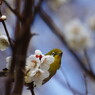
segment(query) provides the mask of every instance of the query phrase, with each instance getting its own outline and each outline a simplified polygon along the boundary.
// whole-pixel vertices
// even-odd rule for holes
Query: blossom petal
[[[48,70],[50,68],[50,64],[54,62],[54,57],[49,55],[45,56],[44,56],[41,61],[42,61],[40,68],[46,70]]]
[[[7,69],[11,69],[10,68],[12,57],[10,56],[6,58],[6,63],[7,61],[6,67]]]
[[[43,53],[39,50],[35,50],[35,55],[39,55]]]

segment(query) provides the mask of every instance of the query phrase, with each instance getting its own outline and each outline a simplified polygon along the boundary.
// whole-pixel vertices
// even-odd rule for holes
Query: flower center
[[[39,55],[36,55],[36,58],[39,58]]]
[[[39,58],[41,61],[42,55],[36,55],[36,58]]]

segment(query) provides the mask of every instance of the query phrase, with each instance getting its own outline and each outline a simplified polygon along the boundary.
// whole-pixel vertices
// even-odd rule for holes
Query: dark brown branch
[[[34,88],[34,83],[33,82],[28,85],[28,89],[30,90],[32,95],[35,95]]]
[[[15,87],[14,87],[13,94],[12,95],[16,95],[17,94],[17,95],[21,95],[22,92],[22,89],[23,89],[23,84],[24,84],[24,67],[25,67],[25,59],[26,59],[27,48],[28,48],[28,46],[31,36],[30,34],[29,35],[27,35],[27,37],[24,37],[24,39],[23,39],[24,43],[22,44],[20,43],[20,44],[18,44],[18,46],[16,46],[17,47],[17,52],[16,53],[15,59],[16,59],[16,79],[15,79]],[[27,39],[28,36],[28,39]],[[17,44],[17,43],[16,43]],[[20,44],[21,44],[21,45]],[[19,46],[19,47],[18,47]],[[25,48],[24,48],[25,47]]]
[[[14,49],[16,52],[15,57],[12,59],[16,61],[16,73],[15,84],[12,95],[21,95],[24,83],[24,73],[26,60],[26,56],[29,43],[31,36],[32,36],[30,32],[31,26],[32,21],[33,23],[34,18],[34,14],[32,10],[33,6],[32,5],[34,0],[25,0],[24,3],[23,17],[23,21],[21,23],[20,27],[21,27],[19,31],[21,32],[19,34],[18,32],[15,36],[16,41],[15,44]]]
[[[64,35],[63,34],[58,28],[55,24],[54,22],[46,12],[42,9],[41,9],[39,13],[40,16],[44,21],[50,28],[55,35],[60,39],[64,46],[65,44],[66,47],[74,57],[77,61],[83,70],[84,72],[85,70],[85,72],[89,77],[94,79],[95,81],[95,76],[93,72],[89,71],[84,65],[84,64],[76,54],[72,49],[70,49],[64,38]]]
[[[15,36],[17,36],[16,34],[17,32],[19,36],[20,28],[20,22],[17,16],[16,26],[15,31]],[[15,62],[16,64],[15,60],[12,60],[11,65],[10,71],[9,72],[12,77],[14,73],[15,72],[13,72],[15,68]],[[15,4],[17,12],[20,13],[20,8],[21,0],[16,0]],[[16,49],[14,48],[13,52],[13,56],[12,54],[13,58],[16,56],[16,51],[15,53]],[[15,42],[14,41],[14,43],[15,43]]]
[[[5,92],[6,90],[5,95],[10,95],[11,93],[12,81],[14,78],[14,73],[16,62],[16,49],[15,48],[17,47],[13,48],[12,53],[13,51],[12,58],[13,58],[11,64],[10,70],[9,71],[8,78],[6,82],[6,87],[5,85],[6,89]],[[20,6],[19,8],[20,4],[20,0],[16,0],[17,4],[16,2],[16,6],[18,9],[19,10],[20,10]],[[16,32],[17,30],[17,28],[19,32],[19,29],[16,27]],[[17,17],[17,19],[20,19],[18,17]],[[17,26],[19,25],[18,23]],[[19,12],[20,11],[18,11],[18,12]],[[14,44],[15,46],[15,43]],[[18,20],[17,20],[17,21],[18,21]]]

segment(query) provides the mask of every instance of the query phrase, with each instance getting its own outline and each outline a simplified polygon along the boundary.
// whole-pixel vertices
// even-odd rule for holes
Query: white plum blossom
[[[47,55],[42,58],[40,68],[46,70],[48,70],[50,68],[50,64],[54,62],[54,57],[49,55]]]
[[[26,61],[26,71],[28,71],[32,69],[32,70],[39,67],[40,63],[40,61],[37,57],[36,59],[36,56],[32,55],[28,57]]]
[[[41,51],[37,50],[36,50],[34,55],[29,56],[26,61],[26,71],[25,78],[25,82],[28,83],[34,82],[35,85],[38,86],[42,85],[43,80],[49,76],[49,74],[48,70],[50,66],[50,64],[54,62],[54,57],[50,55],[43,55]]]
[[[64,31],[64,36],[67,42],[71,49],[76,50],[81,50],[92,47],[93,46],[92,43],[91,34],[90,33],[86,28],[81,22],[79,19],[75,19],[73,20],[66,25],[65,24]]]
[[[9,45],[9,42],[7,36],[3,35],[0,35],[0,50],[3,51],[7,49]]]
[[[95,15],[92,16],[91,16],[87,19],[87,23],[90,28],[90,29],[95,31]]]
[[[70,1],[71,0],[47,0],[47,2],[50,8],[55,11],[59,8],[64,4]]]
[[[44,79],[48,77],[49,77],[49,71],[48,71],[50,67],[50,64],[54,62],[54,57],[51,55],[47,55],[41,54],[43,53],[39,50],[36,50],[34,55],[30,55],[30,56],[26,58],[25,71],[25,83],[29,83],[34,82],[35,86],[41,86]],[[7,65],[6,66],[9,70],[10,66],[10,63],[12,58],[11,57],[7,57],[6,59]]]

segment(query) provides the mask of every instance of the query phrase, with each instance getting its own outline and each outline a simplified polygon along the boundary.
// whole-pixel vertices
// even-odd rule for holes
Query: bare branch
[[[86,89],[85,94],[88,95],[88,88],[87,81],[87,77],[88,76],[84,75],[84,79],[85,89],[85,91]]]

